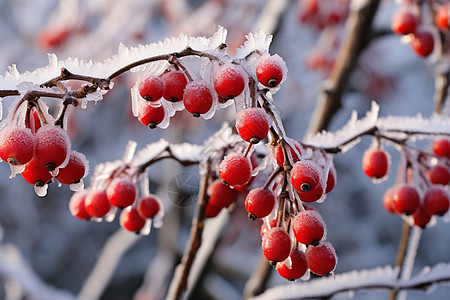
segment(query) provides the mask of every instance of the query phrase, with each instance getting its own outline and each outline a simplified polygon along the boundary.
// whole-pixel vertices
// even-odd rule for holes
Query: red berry
[[[284,167],[284,153],[282,147],[283,147],[281,142],[276,146],[275,151],[275,156],[277,163],[280,167]],[[301,149],[299,142],[293,139],[288,138],[290,144],[294,145],[295,148],[301,157],[302,154]],[[296,153],[293,148],[291,148],[288,143],[288,148],[290,149],[290,153],[294,163],[298,161],[299,159]]]
[[[142,198],[138,200],[137,206],[137,210],[139,214],[142,218],[147,219],[154,218],[156,214],[160,211],[160,205],[159,201],[156,196],[151,195]]]
[[[34,150],[34,144],[35,140],[34,136],[29,128],[22,128],[14,126],[7,126],[0,131],[0,158],[5,161],[13,165],[23,165],[29,162],[33,158]]]
[[[289,255],[291,251],[291,240],[289,236],[283,228],[277,227],[273,227],[265,233],[262,239],[262,248],[265,258],[270,261],[276,262],[280,262],[286,259]]]
[[[69,202],[69,209],[71,214],[75,217],[80,218],[78,219],[90,220],[91,216],[87,213],[85,206],[85,199],[87,195],[87,191],[86,190],[82,190],[73,194]]]
[[[394,206],[393,207],[394,192],[394,188],[390,188],[384,193],[383,200],[383,205],[386,211],[390,213],[395,213]]]
[[[414,33],[416,29],[418,22],[416,17],[412,12],[411,10],[405,7],[400,7],[396,12],[393,17],[392,22],[392,30],[397,34],[404,35]]]
[[[231,153],[226,156],[219,166],[219,177],[227,183],[232,186],[245,184],[250,180],[252,173],[252,169],[251,164],[249,159],[239,154],[235,153]]]
[[[70,149],[70,141],[66,131],[59,127],[51,125],[44,125],[37,131],[35,136],[36,140],[34,157],[38,163],[42,164],[50,171],[52,171],[66,161],[68,157]]]
[[[42,125],[39,115],[36,109],[37,108],[32,108],[30,114],[30,122],[29,127],[31,130],[34,135],[37,131]]]
[[[418,209],[416,209],[416,210],[412,216],[413,220],[415,226],[418,226],[424,229],[431,219],[431,215],[425,212],[424,208],[421,206],[420,205]]]
[[[431,54],[434,48],[434,38],[433,34],[429,31],[425,29],[418,29],[411,40],[410,44],[414,51],[420,56],[425,57]]]
[[[403,184],[396,187],[393,193],[393,207],[395,212],[399,214],[404,214],[409,215],[415,212],[415,210],[419,207],[420,203],[420,197],[416,189],[412,186],[405,184]]]
[[[312,246],[308,247],[305,254],[306,258],[307,265],[310,271],[317,275],[326,275],[333,271],[335,267],[337,262],[337,258],[335,250],[331,243],[327,242],[322,242],[316,246]]]
[[[273,193],[269,190],[259,187],[260,188],[255,188],[250,191],[247,195],[245,202],[245,207],[248,212],[249,219],[254,220],[257,218],[262,218],[270,214],[275,204],[275,197]]]
[[[52,27],[52,28],[47,29],[40,32],[37,39],[39,46],[46,50],[52,48],[56,48],[61,46],[65,43],[69,36],[69,31],[65,28],[56,28]]]
[[[362,167],[364,172],[368,177],[375,178],[382,178],[387,175],[389,163],[387,153],[381,149],[370,148],[364,152],[362,163]]]
[[[219,206],[215,206],[208,203],[205,210],[205,217],[208,218],[213,218],[217,216],[219,214],[223,207]]]
[[[106,190],[107,198],[111,205],[121,208],[125,208],[133,204],[136,198],[137,194],[137,188],[135,184],[130,179],[126,178],[114,178],[108,186]]]
[[[439,7],[435,17],[435,22],[440,31],[446,31],[450,30],[450,4],[448,3]]]
[[[183,102],[186,110],[190,113],[195,117],[199,117],[202,113],[203,114],[207,113],[212,107],[213,103],[213,98],[210,86],[203,80],[199,79],[188,83],[184,91]]]
[[[187,84],[187,79],[185,75],[182,71],[175,70],[166,73],[161,76],[165,84],[165,90],[163,96],[166,100],[173,102],[177,102],[183,100],[184,91]]]
[[[326,185],[326,189],[325,193],[329,193],[334,188],[336,181],[336,172],[334,167],[332,166],[331,165],[328,173]]]
[[[146,126],[152,129],[156,128],[156,126],[160,124],[164,119],[165,115],[164,107],[161,105],[157,106],[153,106],[151,103],[147,102],[140,101],[139,103],[138,112],[138,118],[141,123]]]
[[[207,192],[209,196],[209,204],[213,206],[220,207],[220,208],[227,207],[234,202],[237,198],[238,192],[234,189],[231,188],[227,185],[221,180],[217,179],[209,185]]]
[[[442,139],[437,139],[432,142],[432,149],[435,155],[439,156],[440,157],[445,157],[450,158],[450,142],[449,140],[445,138],[440,138]]]
[[[105,190],[92,190],[90,191],[89,191],[85,199],[85,208],[87,213],[92,216],[97,217],[102,217],[106,215],[110,210],[111,206],[108,200]]]
[[[307,160],[303,160],[295,163],[291,171],[291,181],[294,188],[296,189],[301,200],[305,202],[312,202],[316,201],[320,199],[323,193],[323,189],[322,185],[320,181],[320,175],[321,169],[315,162]]]
[[[450,176],[449,171],[445,166],[441,165],[434,165],[429,171],[428,175],[431,183],[436,184],[447,185],[450,181]]]
[[[318,14],[319,8],[318,0],[305,0],[301,2],[301,10],[298,16],[298,17],[301,22],[305,22],[309,19],[312,18]]]
[[[135,208],[130,208],[132,209],[127,209],[122,211],[120,215],[120,225],[125,229],[131,232],[134,232],[139,233],[139,232],[145,225],[145,219],[144,219],[140,216]]]
[[[325,233],[325,223],[318,211],[314,210],[305,210],[298,213],[293,220],[292,224],[292,228],[295,236],[298,241],[303,244],[308,245],[317,245],[323,237]]]
[[[231,99],[241,94],[245,87],[245,83],[244,76],[245,72],[241,66],[229,63],[227,63],[219,67],[215,73],[214,78],[214,86],[216,91],[219,96],[225,100]]]
[[[438,186],[433,186],[428,189],[424,197],[423,206],[425,212],[430,215],[437,215],[442,216],[448,211],[450,204],[448,193],[446,189],[442,187]]]
[[[159,100],[163,96],[165,89],[165,82],[159,77],[153,76],[149,76],[140,82],[138,87],[139,93],[141,97],[148,101],[155,101]]]
[[[282,58],[276,54],[272,56],[265,56],[261,57],[257,63],[256,68],[256,73],[258,81],[263,85],[267,87],[272,88],[278,86],[283,79],[283,65],[285,64]]]
[[[269,120],[267,114],[263,108],[250,107],[242,110],[236,115],[236,128],[239,134],[243,140],[256,144],[267,136],[269,129]]]
[[[64,168],[60,168],[58,174],[56,178],[60,183],[69,185],[75,183],[79,182],[84,176],[86,171],[86,159],[84,155],[74,150],[70,151],[70,156],[68,164]]]
[[[21,174],[25,181],[36,186],[43,186],[51,181],[52,177],[52,176],[48,170],[46,169],[44,165],[40,164],[33,158],[31,161],[26,164],[24,169],[22,173]]]
[[[306,262],[306,258],[304,252],[297,249],[290,252],[291,265],[289,268],[284,260],[276,265],[276,269],[279,275],[291,281],[296,280],[300,278],[305,274],[308,269]]]

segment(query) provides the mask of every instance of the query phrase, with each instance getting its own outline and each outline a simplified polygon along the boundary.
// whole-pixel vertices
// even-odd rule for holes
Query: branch
[[[208,161],[205,167],[205,173],[202,177],[197,205],[198,205],[197,211],[192,223],[190,238],[181,262],[177,267],[167,295],[166,300],[175,300],[180,298],[186,289],[189,275],[192,266],[196,255],[202,243],[202,236],[204,225],[205,215],[205,211],[208,200],[207,194],[208,180],[210,176],[211,166],[211,162]]]
[[[359,5],[359,7],[354,8],[351,6],[350,14],[346,23],[346,35],[340,48],[336,59],[336,63],[329,78],[323,83],[322,90],[318,98],[318,103],[312,117],[308,132],[313,133],[318,132],[327,127],[335,111],[340,108],[342,95],[348,83],[351,74],[357,63],[359,56],[364,48],[368,44],[367,39],[370,34],[373,19],[377,10],[380,0],[368,0],[366,1],[354,1],[354,6]]]

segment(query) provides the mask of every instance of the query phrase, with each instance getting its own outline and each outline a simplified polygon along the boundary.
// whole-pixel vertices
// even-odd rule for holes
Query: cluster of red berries
[[[36,110],[34,108],[28,112],[29,116],[27,124],[22,127],[11,124],[3,128],[0,132],[0,158],[4,161],[6,161],[12,166],[13,172],[20,173],[27,182],[38,187],[43,187],[50,183],[53,178],[57,179],[59,183],[69,185],[79,183],[86,173],[88,167],[86,158],[83,154],[71,149],[71,144],[67,132],[63,128],[49,124],[43,124]]]
[[[415,52],[420,56],[425,57],[431,54],[434,48],[434,36],[432,31],[426,26],[422,25],[421,12],[418,4],[411,4],[402,4],[397,10],[392,19],[392,28],[393,32],[400,35],[407,36],[410,38],[410,45]]]
[[[303,23],[307,23],[321,30],[328,26],[334,26],[342,22],[347,18],[349,10],[349,1],[345,0],[328,0],[324,1],[316,0],[308,0],[302,1],[298,15],[299,20]]]
[[[70,211],[72,215],[80,219],[89,220],[106,217],[110,214],[114,216],[116,208],[122,209],[120,216],[120,225],[125,229],[132,232],[140,233],[146,224],[146,220],[152,219],[160,212],[162,205],[157,196],[153,195],[138,197],[138,190],[135,182],[129,178],[125,177],[117,177],[105,183],[106,188],[94,188],[77,192],[71,197],[69,204]]]
[[[183,68],[173,68],[167,69],[161,76],[148,75],[139,82],[138,89],[140,97],[147,101],[139,101],[138,116],[140,122],[149,127],[154,128],[162,123],[167,113],[160,99],[163,99],[173,103],[182,102],[185,109],[195,117],[199,117],[206,114],[215,108],[215,99],[222,103],[241,95],[246,87],[248,80],[248,74],[241,65],[232,63],[223,63],[215,70],[211,85],[205,79],[192,79],[191,75]],[[263,55],[258,60],[255,71],[257,80],[265,87],[272,88],[277,87],[283,79],[285,71],[283,66],[284,62],[278,55]]]
[[[450,204],[448,191],[446,188],[450,181],[450,174],[447,165],[447,161],[450,156],[450,142],[446,139],[436,139],[433,143],[433,152],[438,160],[430,160],[428,155],[424,154],[420,154],[417,162],[418,170],[414,171],[409,165],[402,181],[386,191],[383,197],[383,205],[388,212],[405,216],[409,216],[408,219],[412,225],[425,228],[433,216],[442,216],[448,211]],[[384,177],[388,174],[389,164],[389,155],[385,150],[378,148],[370,148],[364,154],[362,162],[362,166],[365,173],[368,177],[379,179]],[[418,179],[412,174],[417,171],[420,175]],[[417,182],[420,178],[421,182]]]

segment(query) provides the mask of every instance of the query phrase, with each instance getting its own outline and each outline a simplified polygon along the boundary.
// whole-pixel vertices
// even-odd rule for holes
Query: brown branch
[[[346,35],[343,41],[336,58],[336,63],[329,78],[323,83],[322,90],[318,98],[318,103],[312,117],[308,132],[313,133],[318,132],[326,128],[335,112],[340,108],[342,95],[347,86],[350,76],[356,65],[359,57],[364,48],[369,44],[368,37],[370,34],[373,20],[379,4],[380,0],[370,0],[357,11],[351,9],[346,25]]]
[[[173,280],[172,280],[166,300],[176,300],[181,298],[186,289],[189,274],[195,258],[202,242],[202,235],[204,226],[205,212],[208,201],[207,191],[209,176],[210,178],[211,164],[209,160],[205,167],[205,174],[202,176],[199,194],[197,204],[198,206],[197,211],[192,223],[190,238],[182,259],[181,263],[177,266]]]

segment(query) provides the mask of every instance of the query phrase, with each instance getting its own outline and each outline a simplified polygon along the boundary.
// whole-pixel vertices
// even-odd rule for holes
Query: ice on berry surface
[[[9,164],[10,170],[11,168],[11,173],[9,177],[9,178],[13,178],[18,174],[22,173],[24,171],[25,167],[25,165],[17,165]]]
[[[71,191],[76,192],[80,191],[84,189],[84,183],[83,179],[80,179],[80,181],[76,183],[70,184],[69,188],[70,188]]]
[[[41,186],[34,185],[34,190],[37,196],[41,197],[45,197],[47,195],[48,185],[49,184],[43,184],[45,185]]]

